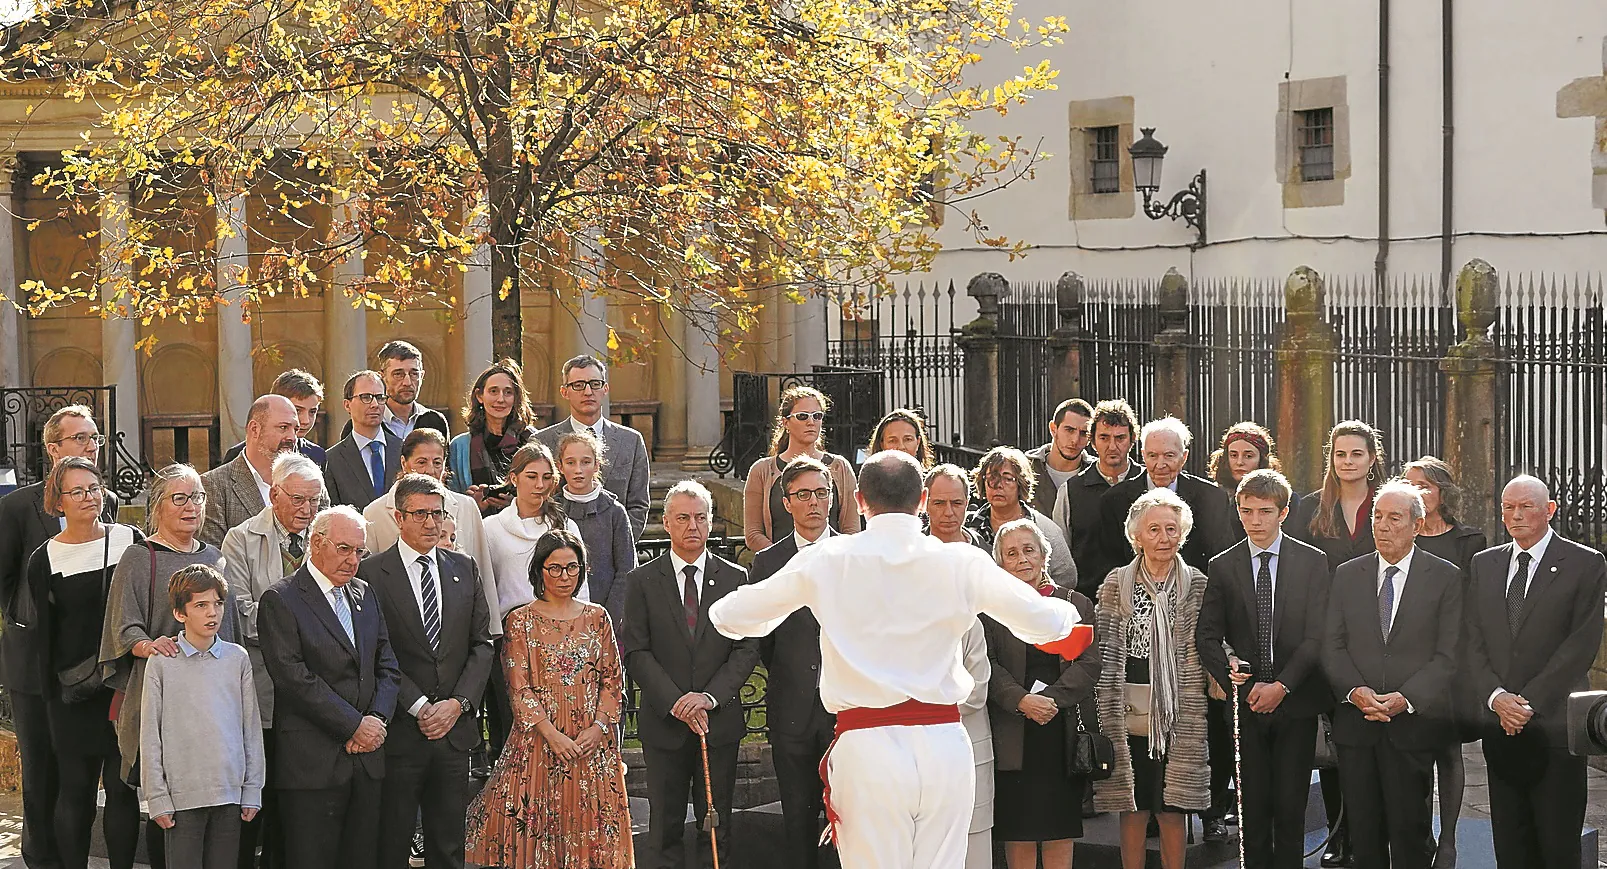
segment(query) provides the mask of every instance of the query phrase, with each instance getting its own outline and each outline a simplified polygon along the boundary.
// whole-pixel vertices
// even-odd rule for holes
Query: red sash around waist
[[[835,736],[822,758],[818,769],[823,785],[823,804],[828,824],[822,835],[822,844],[836,840],[839,817],[831,803],[831,789],[828,772],[829,758],[837,740],[845,733],[856,730],[893,726],[918,726],[959,723],[961,719],[958,705],[931,704],[911,699],[890,707],[878,708],[849,708],[836,713]]]

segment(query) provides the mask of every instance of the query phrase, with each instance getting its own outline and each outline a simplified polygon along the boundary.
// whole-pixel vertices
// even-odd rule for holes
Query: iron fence
[[[1056,285],[1049,282],[1011,284],[1000,298],[998,327],[1000,379],[999,388],[999,436],[1002,442],[1029,449],[1047,440],[1047,423],[1053,410],[1049,373],[1052,367],[1050,337],[1057,323]]]
[[[26,387],[0,387],[0,468],[14,468],[19,486],[38,482],[44,478],[48,463],[43,442],[43,429],[48,418],[63,407],[80,404],[89,408],[108,441],[101,449],[99,464],[114,491],[126,500],[137,497],[145,488],[151,470],[131,455],[125,443],[125,433],[118,427],[116,385],[100,386]]]
[[[831,365],[884,372],[882,403],[885,408],[905,407],[920,410],[927,424],[929,437],[933,442],[957,443],[961,435],[963,419],[963,354],[954,340],[958,329],[955,307],[959,294],[953,281],[913,284],[879,295],[863,289],[842,300],[842,316],[828,323],[828,360]]]
[[[744,479],[753,462],[767,454],[771,432],[780,394],[792,385],[811,385],[826,395],[832,406],[823,425],[827,448],[854,461],[858,451],[866,445],[885,408],[885,376],[883,371],[835,366],[816,366],[810,373],[755,373],[737,372],[733,374],[733,408],[726,420],[722,441],[710,455],[710,468],[723,476],[732,473]]]

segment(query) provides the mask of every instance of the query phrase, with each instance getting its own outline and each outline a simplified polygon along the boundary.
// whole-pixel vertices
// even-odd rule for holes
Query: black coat
[[[1102,528],[1101,499],[1112,488],[1098,469],[1097,461],[1092,461],[1080,473],[1066,482],[1068,527],[1063,529],[1078,570],[1078,591],[1092,600],[1109,571],[1120,564],[1108,564],[1104,549],[1105,534]],[[1132,461],[1124,481],[1139,478],[1144,474],[1144,466]]]
[[[330,506],[349,505],[361,511],[393,485],[400,469],[401,443],[382,425],[379,430],[384,447],[384,483],[376,490],[368,470],[367,459],[351,436],[344,438],[328,450],[324,471],[327,494]]]
[[[1535,714],[1523,733],[1535,748],[1567,749],[1565,711],[1568,694],[1589,689],[1588,674],[1599,649],[1603,632],[1603,602],[1607,587],[1607,563],[1601,553],[1554,534],[1530,582],[1516,636],[1509,631],[1505,598],[1507,577],[1516,554],[1515,544],[1509,543],[1482,551],[1474,559],[1466,609],[1467,652],[1462,676],[1466,683],[1470,718],[1485,737],[1487,752],[1498,738],[1505,739],[1497,719],[1485,703],[1498,687],[1526,698]]]
[[[646,746],[672,751],[695,743],[693,731],[684,723],[670,715],[671,707],[687,692],[701,692],[713,696],[718,706],[708,712],[709,725],[708,742],[711,746],[736,743],[746,734],[745,717],[740,704],[740,692],[758,661],[758,643],[756,639],[730,640],[709,625],[708,610],[714,602],[747,582],[746,570],[709,552],[699,597],[699,612],[695,629],[688,632],[679,580],[674,574],[670,553],[666,553],[637,568],[624,578],[628,584],[621,644],[626,667],[640,690],[639,737]]]
[[[1177,494],[1193,511],[1193,527],[1180,553],[1187,565],[1203,572],[1207,571],[1210,559],[1232,544],[1226,501],[1220,488],[1210,481],[1183,472],[1177,477]],[[1125,536],[1127,514],[1132,505],[1149,490],[1147,477],[1142,473],[1109,489],[1101,498],[1101,528],[1105,561],[1099,583],[1112,569],[1129,564],[1136,555]]]
[[[836,718],[825,710],[820,700],[819,683],[821,661],[819,624],[808,607],[795,611],[769,634],[759,639],[760,659],[766,667],[768,682],[766,687],[767,723],[772,732],[800,738],[820,727],[831,728]],[[789,534],[755,555],[749,574],[750,581],[756,583],[769,578],[786,565],[798,551],[795,536]],[[827,527],[826,536],[834,533]]]
[[[478,570],[472,558],[443,548],[435,551],[440,587],[439,614],[441,623],[438,647],[431,649],[410,578],[396,545],[360,563],[357,576],[367,582],[378,599],[400,673],[396,707],[397,719],[391,730],[401,729],[421,738],[416,719],[407,712],[420,697],[429,703],[460,696],[478,708],[495,660],[489,633],[489,607],[481,588]],[[466,752],[480,742],[479,724],[474,714],[461,715],[447,738],[454,748]]]
[[[1376,552],[1347,562],[1336,571],[1330,593],[1322,663],[1337,701],[1333,714],[1333,741],[1343,745],[1372,745],[1385,738],[1404,750],[1430,750],[1456,740],[1451,696],[1463,610],[1462,578],[1455,566],[1421,549],[1415,550],[1386,643],[1381,634],[1378,585],[1379,557]],[[1401,692],[1416,711],[1399,715],[1388,723],[1369,721],[1347,700],[1350,690],[1365,686],[1379,693]]]
[[[1487,538],[1481,530],[1461,524],[1457,524],[1443,534],[1430,537],[1419,534],[1417,541],[1418,547],[1433,553],[1457,566],[1462,572],[1465,579],[1471,579],[1471,567],[1474,557],[1480,552],[1488,548]]]
[[[41,676],[47,669],[49,650],[39,630],[39,625],[17,623],[18,597],[25,587],[29,558],[47,541],[62,531],[58,518],[45,514],[43,506],[44,482],[18,488],[0,499],[0,612],[6,621],[0,635],[0,678],[8,691],[41,695],[47,688]],[[116,522],[119,504],[115,494],[107,489],[102,517],[105,522]]]
[[[1279,550],[1273,609],[1273,681],[1281,682],[1289,691],[1276,713],[1291,717],[1314,716],[1329,709],[1332,704],[1331,691],[1321,665],[1330,580],[1323,552],[1284,533]],[[1220,686],[1231,686],[1223,642],[1234,649],[1238,659],[1255,665],[1258,647],[1255,584],[1248,540],[1242,541],[1210,560],[1208,583],[1197,626],[1200,663]],[[1247,695],[1253,680],[1242,690]]]
[[[991,670],[988,689],[988,710],[997,767],[999,771],[1019,771],[1036,759],[1024,757],[1026,717],[1017,710],[1022,698],[1028,694],[1027,674],[1027,644],[988,616],[980,616],[984,628]],[[1074,661],[1059,660],[1060,678],[1041,692],[1055,702],[1065,717],[1080,711],[1084,728],[1094,732],[1098,727],[1093,691],[1101,670],[1101,651],[1097,639]],[[1094,606],[1088,598],[1073,590],[1057,587],[1053,596],[1072,603],[1078,610],[1082,624],[1094,624]],[[1068,717],[1065,722],[1068,754],[1072,748],[1077,724]]]
[[[418,415],[414,427],[415,431],[422,428],[433,429],[439,432],[443,438],[449,441],[452,437],[446,416],[439,411],[425,407]],[[344,424],[340,434],[340,439],[345,439],[350,435],[352,427],[349,418]]]
[[[370,778],[384,778],[384,750],[348,755],[344,748],[365,716],[374,715],[387,722],[393,720],[401,677],[379,604],[364,580],[354,579],[348,584],[355,648],[306,564],[265,591],[259,603],[258,624],[264,660],[275,690],[274,726],[277,756],[272,774],[279,789],[322,789],[340,786],[350,781],[355,766],[361,765]]]

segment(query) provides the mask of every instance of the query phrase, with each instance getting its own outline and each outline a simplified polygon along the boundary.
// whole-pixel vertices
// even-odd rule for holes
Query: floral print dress
[[[619,656],[609,617],[600,605],[586,604],[580,617],[564,620],[549,618],[528,605],[515,611],[507,620],[503,665],[517,723],[486,785],[468,808],[467,859],[481,865],[527,869],[629,869],[634,863],[625,781],[616,728],[623,710],[623,687]],[[560,761],[535,727],[547,719],[571,739],[597,721],[609,734],[597,749],[569,765]]]

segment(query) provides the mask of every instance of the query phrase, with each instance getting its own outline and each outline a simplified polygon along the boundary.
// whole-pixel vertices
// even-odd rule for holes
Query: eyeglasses
[[[816,489],[802,489],[787,493],[785,497],[792,498],[804,503],[809,503],[815,500],[825,501],[829,500],[831,493],[829,488],[820,488]]]
[[[95,444],[96,448],[106,445],[107,439],[104,435],[96,434],[81,433],[76,435],[71,436],[52,442],[58,445],[71,441],[80,447],[84,447],[91,443]]]
[[[381,393],[360,393],[352,396],[351,398],[365,404],[378,404],[387,400],[388,395]]]
[[[316,504],[321,496],[307,496],[289,493],[282,489],[278,490],[288,499],[293,507],[298,510],[309,504]]]
[[[343,559],[350,557],[355,554],[359,560],[366,558],[370,554],[368,549],[360,547],[355,547],[347,544],[337,543],[334,547],[336,554]]]
[[[550,564],[542,566],[542,570],[546,575],[555,579],[566,575],[570,577],[579,577],[582,571],[582,566],[577,562],[566,564]]]
[[[989,484],[997,486],[1015,484],[1019,483],[1019,478],[1012,474],[1007,474],[997,473],[987,475],[984,480]]]
[[[440,509],[433,510],[404,510],[400,511],[403,515],[422,523],[427,523],[432,521],[438,523],[445,520],[448,515],[447,511]]]
[[[823,411],[807,412],[800,411],[787,415],[791,419],[800,422],[814,421],[819,422],[824,420],[826,415]]]
[[[75,501],[81,502],[100,498],[103,492],[103,487],[97,484],[86,487],[80,487],[65,491],[60,494],[66,498]]]
[[[204,505],[207,501],[207,494],[204,492],[196,492],[192,493],[182,492],[173,492],[166,497],[173,506],[182,507],[188,504],[193,503],[199,506]]]
[[[600,391],[607,385],[607,381],[603,379],[591,379],[587,380],[580,380],[574,381],[564,384],[564,387],[569,390],[578,392],[589,391]]]

